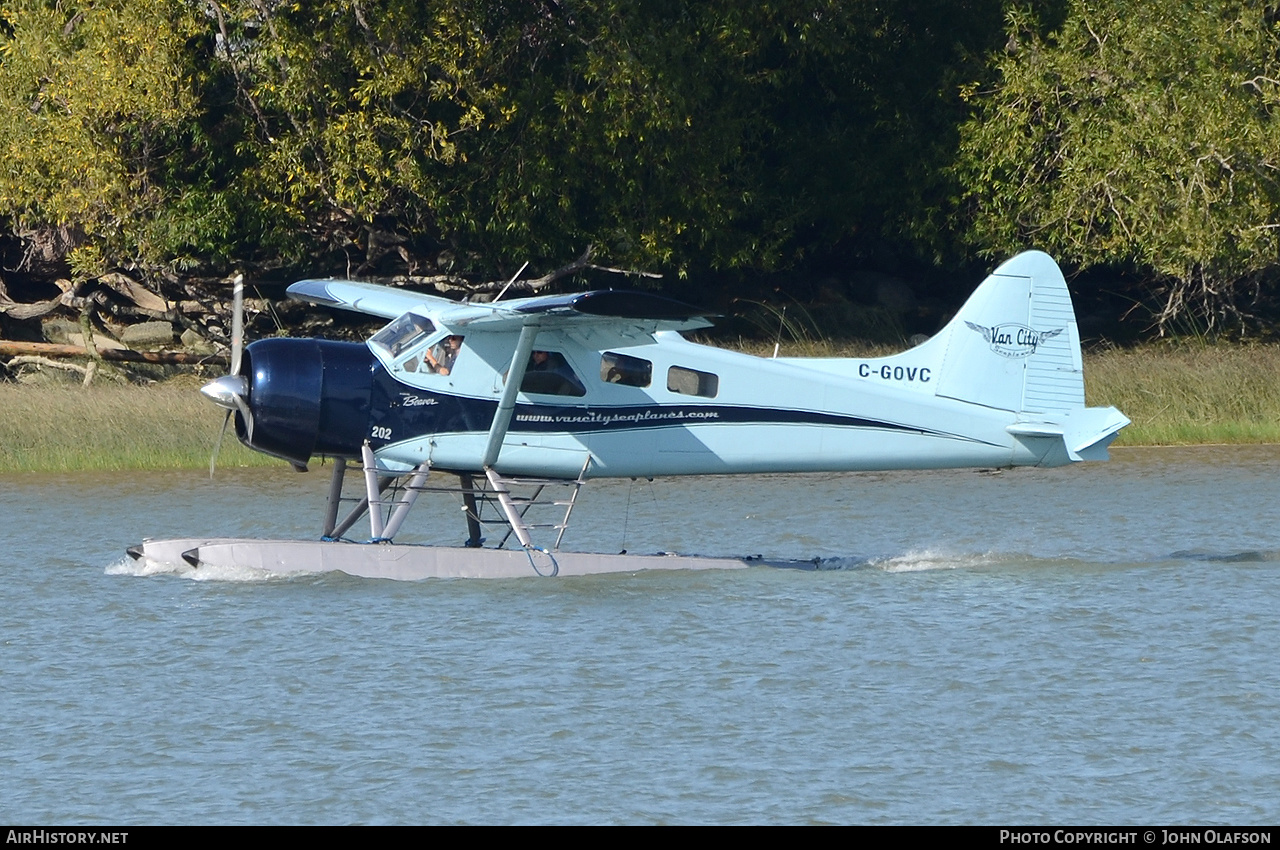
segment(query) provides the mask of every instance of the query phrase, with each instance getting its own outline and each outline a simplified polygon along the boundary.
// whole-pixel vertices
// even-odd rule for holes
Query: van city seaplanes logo
[[[966,326],[982,335],[989,344],[992,351],[1007,358],[1024,358],[1033,354],[1041,344],[1063,332],[1065,327],[1049,331],[1037,331],[1024,325],[1010,323],[988,327],[965,321]]]

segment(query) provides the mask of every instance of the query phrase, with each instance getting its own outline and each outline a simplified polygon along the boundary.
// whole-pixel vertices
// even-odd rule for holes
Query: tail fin
[[[1083,373],[1078,330],[1070,297],[1063,277],[1055,262],[1043,252],[1026,252],[1002,264],[980,285],[945,329],[930,342],[944,342],[946,346],[935,390],[936,395],[1024,414],[1050,414],[1084,407]]]
[[[1045,465],[1058,465],[1074,461],[1107,459],[1107,447],[1129,420],[1114,408],[1085,408],[1079,333],[1069,293],[1063,275],[1052,258],[1042,252],[1032,251],[1017,255],[997,268],[978,288],[943,330],[918,347],[891,357],[864,362],[863,375],[925,374],[933,379],[910,384],[912,389],[1015,414],[1015,421],[1007,430]]]

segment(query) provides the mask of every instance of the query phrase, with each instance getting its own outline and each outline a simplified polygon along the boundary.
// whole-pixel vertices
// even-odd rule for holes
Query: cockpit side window
[[[613,352],[607,352],[602,355],[600,375],[602,381],[637,387],[648,387],[652,380],[652,362],[643,359]]]
[[[450,375],[453,369],[464,339],[462,335],[448,335],[423,352],[421,367],[422,371],[442,375]]]
[[[580,397],[586,395],[586,388],[560,352],[540,350],[534,350],[531,354],[519,391],[525,393]]]

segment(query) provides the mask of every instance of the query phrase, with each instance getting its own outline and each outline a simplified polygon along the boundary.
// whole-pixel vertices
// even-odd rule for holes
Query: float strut
[[[367,439],[362,446],[362,457],[371,530],[371,540],[381,540],[384,536],[384,524],[381,512],[381,502],[379,498],[381,489],[378,484],[377,468],[373,452]]]
[[[322,537],[327,538],[333,537],[337,522],[337,516],[340,504],[347,460],[343,457],[338,457],[334,459],[334,464],[326,506],[326,512]]]
[[[390,541],[398,531],[424,486],[431,470],[429,461],[424,461],[419,465],[408,483],[402,496],[396,503],[396,507],[388,521],[382,535],[383,539]]]
[[[470,473],[460,473],[459,476],[468,529],[468,538],[463,545],[467,548],[480,548],[482,541],[478,510],[474,487],[474,479]]]
[[[364,496],[359,501],[342,522],[338,523],[328,539],[338,539],[348,531],[360,518],[369,507],[368,496]],[[388,476],[378,477],[378,492],[382,493],[395,481],[394,477]]]

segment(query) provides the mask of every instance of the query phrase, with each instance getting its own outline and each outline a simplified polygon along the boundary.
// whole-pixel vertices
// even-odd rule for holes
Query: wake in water
[[[922,549],[891,555],[869,556],[833,556],[801,560],[787,561],[758,558],[760,565],[782,568],[815,571],[844,571],[874,569],[892,573],[976,568],[1025,562],[1032,559],[1025,556],[990,553],[970,553],[960,554],[931,549]]]
[[[1191,551],[1183,551],[1173,552],[1170,557],[1174,559],[1223,563],[1263,563],[1280,562],[1280,550],[1250,550],[1232,553],[1215,553],[1197,550]]]
[[[1051,557],[995,552],[960,554],[930,549],[908,551],[902,554],[861,558],[830,558],[820,560],[816,568],[822,570],[864,568],[878,569],[887,572],[909,572],[1016,566],[1029,567],[1088,566],[1117,563],[1110,560],[1097,561],[1087,558],[1064,556]],[[1280,562],[1280,550],[1252,550],[1224,553],[1182,550],[1169,555],[1135,559],[1129,562],[1136,565],[1177,561],[1193,561],[1223,564],[1260,564]]]
[[[290,578],[297,574],[289,573],[279,573],[252,567],[240,566],[206,565],[197,569],[186,564],[175,564],[157,561],[144,557],[137,560],[125,558],[108,566],[104,573],[108,575],[146,577],[162,575],[171,575],[196,581],[259,582]]]
[[[902,554],[868,559],[867,566],[886,572],[897,573],[978,568],[1011,564],[1027,561],[1027,557],[989,552],[983,553],[953,553],[930,549],[912,550]]]

